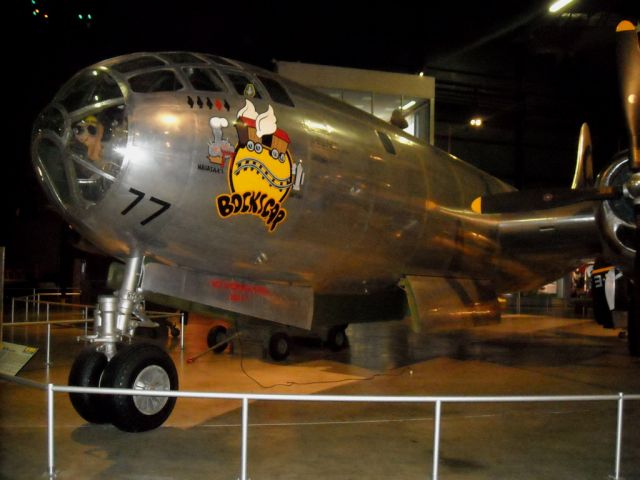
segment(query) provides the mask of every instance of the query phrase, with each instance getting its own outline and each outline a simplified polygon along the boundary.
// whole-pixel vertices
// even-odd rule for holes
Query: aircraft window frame
[[[377,135],[386,152],[393,155],[396,155],[396,150],[391,139],[386,133],[379,130],[376,130]]]
[[[174,69],[167,68],[165,69],[160,69],[142,72],[133,75],[127,79],[132,92],[144,94],[170,92],[176,92],[186,89],[178,74]],[[159,78],[155,81],[152,80],[147,88],[142,89],[136,86],[133,82],[142,77],[150,77],[154,75],[159,76],[164,75],[166,78]],[[173,86],[169,88],[161,87],[162,83],[158,82],[163,82],[168,79],[167,75],[171,75],[173,78]]]
[[[219,72],[213,67],[207,64],[200,66],[185,66],[181,67],[181,72],[193,90],[199,91],[218,92],[227,92],[227,87]],[[203,75],[206,75],[209,83],[218,88],[200,88],[200,85],[195,85],[192,79],[192,74],[189,74],[188,69],[191,69],[201,71]]]
[[[160,57],[165,60],[172,64],[179,65],[191,65],[189,64],[198,65],[205,65],[208,63],[202,59],[194,54],[187,52],[164,52],[159,54]]]
[[[273,101],[279,104],[295,108],[295,104],[284,86],[280,82],[273,78],[268,76],[257,74],[256,76]]]
[[[257,79],[248,73],[235,70],[221,70],[220,74],[224,76],[231,87],[231,91],[241,97],[247,98],[244,92],[248,84],[254,85],[255,95],[251,98],[262,99],[266,98],[262,86],[258,84]],[[246,80],[241,92],[238,87],[240,85],[233,81],[233,76],[238,77],[242,77]]]
[[[166,62],[158,57],[146,55],[123,61],[110,66],[110,68],[122,74],[128,74],[140,70],[146,70],[150,68],[157,68],[167,66]]]
[[[59,103],[64,106],[67,111],[75,111],[96,103],[111,100],[117,100],[124,99],[123,93],[120,87],[114,78],[110,75],[101,71],[88,70],[83,72],[65,87],[64,93],[59,98]]]
[[[238,67],[238,65],[222,57],[216,55],[204,53],[203,52],[202,56],[209,60],[216,65],[227,67]]]

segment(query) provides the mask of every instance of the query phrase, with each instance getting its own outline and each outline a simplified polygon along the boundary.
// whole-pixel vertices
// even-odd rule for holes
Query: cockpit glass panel
[[[183,67],[183,72],[191,84],[194,90],[220,92],[226,90],[222,80],[216,71],[210,68],[188,67]]]
[[[241,73],[233,72],[227,72],[227,75],[237,93],[241,96],[245,96],[258,99],[262,98],[259,91],[256,88],[254,83],[248,76]]]
[[[281,84],[274,79],[264,76],[258,75],[258,78],[261,82],[273,100],[278,103],[291,107],[295,107],[294,103],[287,92]]]
[[[162,53],[161,56],[165,59],[173,63],[180,64],[205,64],[206,62],[200,58],[192,54],[183,52],[176,52],[174,53]]]
[[[64,92],[58,101],[69,111],[75,111],[87,105],[93,104],[122,97],[122,93],[116,81],[107,74],[97,70],[89,70],[73,79],[69,85],[65,87]]]
[[[158,70],[154,71],[143,73],[130,78],[129,81],[131,88],[134,92],[143,93],[152,93],[178,91],[182,89],[183,85],[172,70]]]
[[[113,69],[121,73],[127,73],[132,72],[138,70],[156,67],[160,67],[166,64],[158,58],[148,56],[144,56],[129,60],[123,62],[112,66]]]
[[[68,203],[71,197],[70,192],[70,184],[67,180],[65,169],[65,165],[62,158],[62,152],[58,145],[51,138],[43,138],[37,145],[35,153],[42,163],[42,167],[44,168],[44,172],[37,167],[38,173],[42,177],[47,174],[47,181],[51,182],[54,189],[60,199],[64,204]]]
[[[107,189],[118,175],[121,169],[127,144],[128,131],[124,105],[93,112],[72,125],[72,138],[67,147],[66,153],[73,163],[79,191],[84,199],[90,201],[96,201],[102,198]]]
[[[125,100],[119,89],[117,93],[110,87],[117,84],[105,73],[90,70],[74,79],[64,87],[53,103],[42,112],[35,123],[32,138],[32,155],[37,174],[51,195],[66,207],[73,206],[86,208],[102,199],[122,170],[128,138],[128,125]],[[104,96],[102,92],[110,93]]]
[[[59,107],[49,106],[45,110],[39,117],[40,123],[41,128],[47,130],[51,131],[61,138],[64,133],[65,123],[64,115]]]

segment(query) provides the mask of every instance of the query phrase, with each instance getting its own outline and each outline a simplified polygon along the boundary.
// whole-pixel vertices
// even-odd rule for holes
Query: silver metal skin
[[[407,134],[392,125],[331,98],[249,65],[208,55],[171,52],[134,54],[103,61],[77,74],[62,89],[38,119],[33,132],[32,151],[35,170],[50,198],[79,232],[107,254],[128,261],[125,280],[119,294],[115,329],[121,336],[130,329],[128,317],[135,310],[144,263],[153,262],[180,271],[282,287],[290,286],[301,294],[308,289],[315,295],[372,295],[408,275],[478,279],[490,282],[497,293],[536,287],[555,279],[601,251],[600,228],[611,223],[596,222],[596,203],[591,202],[527,214],[482,215],[471,212],[470,203],[479,196],[514,190],[498,179]],[[289,140],[268,159],[267,132],[260,142],[243,138],[252,128],[252,114],[257,132],[262,120],[277,119],[276,137]],[[268,211],[254,198],[256,213],[250,214],[250,189],[238,187],[240,180],[256,185],[249,174],[271,184],[260,188],[283,195]],[[105,132],[100,148],[87,136],[90,126],[97,125]],[[203,73],[219,91],[201,90]],[[277,174],[276,167],[290,161],[290,176]],[[103,315],[102,338],[113,334]],[[277,82],[291,101],[284,100],[271,83]],[[236,213],[224,216],[233,207],[235,191]],[[264,318],[259,308],[253,316]]]

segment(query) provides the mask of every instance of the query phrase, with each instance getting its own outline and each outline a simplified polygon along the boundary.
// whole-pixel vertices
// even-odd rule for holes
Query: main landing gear
[[[273,360],[278,362],[286,360],[290,354],[293,348],[293,343],[292,336],[300,337],[309,336],[309,332],[290,328],[286,330],[279,328],[270,327],[265,331],[263,327],[257,325],[250,329],[254,331],[263,328],[261,334],[265,353]],[[348,346],[348,339],[346,333],[347,324],[333,326],[329,328],[325,328],[321,331],[312,332],[311,336],[320,336],[324,346],[334,352],[340,351]],[[217,354],[221,353],[228,349],[232,343],[232,340],[238,336],[238,333],[232,335],[226,326],[222,325],[214,325],[209,331],[207,337],[207,344],[210,350]]]
[[[117,296],[100,296],[95,313],[94,334],[84,338],[92,343],[75,360],[70,371],[69,382],[71,386],[163,391],[178,389],[178,375],[173,361],[163,349],[153,344],[141,343],[128,344],[123,340],[131,340],[137,326],[153,326],[145,316],[142,304],[142,297],[138,289],[141,275],[142,257],[135,257],[128,260],[123,285]],[[129,432],[141,432],[159,427],[170,415],[175,405],[176,397],[87,394],[83,393],[70,393],[70,399],[73,406],[82,418],[91,423],[111,423],[119,429]]]

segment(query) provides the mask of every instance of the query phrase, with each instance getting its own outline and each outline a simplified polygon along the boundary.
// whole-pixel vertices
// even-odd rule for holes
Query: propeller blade
[[[604,188],[590,188],[575,190],[563,188],[553,189],[514,191],[482,196],[475,199],[472,204],[471,209],[477,213],[515,213],[554,208],[586,201],[605,200],[619,198],[622,194],[622,187],[608,187]]]
[[[583,123],[580,130],[578,146],[578,151],[574,176],[571,188],[574,189],[589,187],[593,186],[593,181],[594,177],[593,170],[593,166],[592,145],[590,131],[587,123]]]
[[[628,21],[621,21],[616,28],[618,69],[620,81],[620,87],[630,140],[631,164],[633,171],[640,171],[640,148],[638,137],[640,126],[640,48],[638,42],[638,36],[635,25]]]

